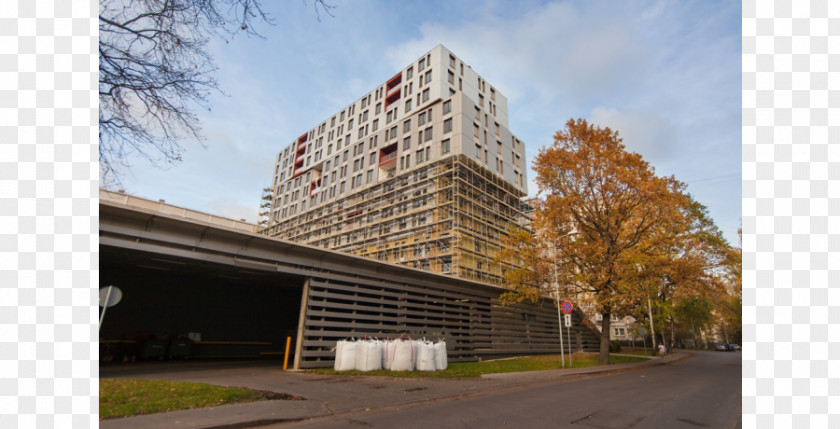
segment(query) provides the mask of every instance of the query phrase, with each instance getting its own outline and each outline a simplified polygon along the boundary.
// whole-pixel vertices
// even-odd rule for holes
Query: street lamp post
[[[561,350],[561,367],[565,369],[565,361],[563,339],[562,330],[562,318],[560,306],[559,284],[558,275],[557,259],[556,250],[556,244],[553,249],[554,251],[554,284],[556,304],[557,311],[558,317],[558,322],[559,334]]]

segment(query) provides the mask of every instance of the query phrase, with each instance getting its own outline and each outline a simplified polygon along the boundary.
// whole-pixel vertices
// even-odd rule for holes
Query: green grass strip
[[[537,371],[563,369],[559,355],[542,355],[478,362],[469,362],[449,363],[447,370],[433,371],[391,371],[387,370],[371,371],[347,371],[337,372],[330,368],[322,368],[307,370],[307,373],[331,375],[331,374],[350,375],[384,376],[418,378],[430,377],[439,378],[454,378],[479,377],[484,374],[518,372]],[[580,368],[598,365],[598,353],[575,353],[572,360],[573,364],[571,368]],[[610,364],[615,364],[646,361],[648,357],[621,356],[610,355]],[[568,356],[566,356],[566,368],[568,368]]]
[[[241,388],[225,387],[194,383],[153,380],[125,379],[100,379],[99,384],[99,413],[100,419],[123,417],[197,408],[210,407],[239,402],[249,402],[259,400],[264,396],[262,392]]]

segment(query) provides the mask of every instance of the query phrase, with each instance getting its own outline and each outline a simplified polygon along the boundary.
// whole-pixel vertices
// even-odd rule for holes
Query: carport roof
[[[274,238],[256,233],[256,225],[196,211],[120,193],[99,189],[99,218],[100,244],[112,248],[108,253],[115,257],[119,248],[162,254],[169,258],[196,260],[239,266],[245,273],[249,270],[278,272],[283,271],[296,275],[315,275],[319,272],[337,272],[379,278],[404,279],[409,276],[415,282],[446,283],[452,286],[499,292],[500,287],[379,261],[350,254]]]

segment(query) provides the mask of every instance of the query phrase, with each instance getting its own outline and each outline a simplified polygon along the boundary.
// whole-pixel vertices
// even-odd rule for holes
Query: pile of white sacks
[[[336,371],[358,370],[363,371],[371,371],[384,369],[394,371],[433,371],[447,369],[447,360],[446,343],[442,340],[436,343],[430,341],[405,339],[394,339],[380,340],[376,339],[358,340],[338,340],[336,347],[336,355],[334,367]]]

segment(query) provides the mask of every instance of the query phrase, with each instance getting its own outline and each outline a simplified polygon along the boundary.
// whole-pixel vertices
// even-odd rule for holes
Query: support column
[[[299,370],[300,366],[304,333],[304,328],[306,317],[306,312],[308,304],[308,298],[311,278],[307,278],[304,283],[302,293],[298,327],[295,345],[295,355],[293,367],[294,370]]]

